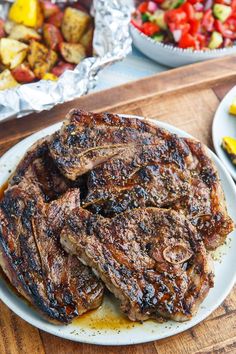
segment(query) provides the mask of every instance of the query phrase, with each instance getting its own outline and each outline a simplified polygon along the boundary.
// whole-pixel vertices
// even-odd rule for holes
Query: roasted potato
[[[41,37],[39,33],[35,30],[31,28],[27,27],[23,25],[16,25],[14,26],[13,26],[9,34],[9,38],[10,38],[22,41],[24,42],[28,42],[33,39],[36,40],[41,40]]]
[[[35,76],[33,72],[27,64],[23,63],[22,63],[11,71],[12,74],[16,81],[20,83],[29,83],[35,80]]]
[[[4,27],[5,21],[4,20],[0,18],[0,38],[2,38],[6,36],[6,33]]]
[[[60,8],[55,4],[54,4],[50,1],[41,1],[41,5],[43,12],[43,14],[45,18],[49,18],[50,16],[54,15],[59,12],[60,12]]]
[[[81,43],[84,47],[87,55],[92,55],[92,50],[93,34],[94,30],[92,26],[90,26],[90,27],[83,35],[80,40],[80,45]]]
[[[30,48],[29,53],[27,58],[31,68],[34,72],[35,76],[40,79],[48,72],[52,69],[55,64],[57,60],[57,55],[55,51],[51,50],[50,51],[47,47],[40,43],[36,41],[31,41],[29,48]]]
[[[10,67],[11,70],[23,62],[27,54],[28,50],[28,45],[14,39],[6,38],[2,38],[0,42],[0,53],[1,59],[3,64]]]
[[[22,24],[26,26],[33,27],[37,27],[37,28],[41,26],[43,22],[43,14],[38,0],[16,0],[11,7],[9,11],[9,20],[10,20],[19,24]]]
[[[68,62],[74,64],[79,64],[82,59],[86,56],[85,48],[80,44],[74,43],[68,43],[64,42],[59,45],[59,46],[62,57]]]
[[[6,20],[8,21],[5,21],[4,25],[4,29],[6,33],[7,34],[9,35],[12,30],[15,25],[16,27],[16,23]]]
[[[12,88],[18,85],[18,83],[14,78],[11,73],[11,72],[7,69],[0,73],[0,90],[3,90]]]
[[[56,14],[49,17],[46,22],[52,24],[58,28],[60,28],[61,27],[64,15],[65,14],[61,11],[57,13]]]
[[[65,72],[63,71],[69,70],[73,70],[75,66],[74,64],[67,63],[63,61],[60,61],[52,70],[51,72],[58,77],[62,75]]]
[[[78,43],[80,40],[82,36],[87,29],[89,25],[90,21],[90,16],[86,13],[71,7],[67,7],[64,13],[64,15],[61,30],[62,28],[62,33],[67,42],[74,43]]]
[[[43,29],[43,33],[44,39],[48,47],[53,50],[57,50],[60,43],[63,42],[63,38],[61,34],[59,29],[55,26],[51,24],[48,23],[44,25]]]

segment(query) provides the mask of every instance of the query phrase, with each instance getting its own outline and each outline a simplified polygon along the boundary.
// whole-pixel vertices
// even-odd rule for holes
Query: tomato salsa
[[[176,46],[183,49],[188,48],[195,50],[215,49],[233,46],[236,39],[236,0],[155,0],[141,2],[135,11],[132,15],[131,23],[143,33],[148,36],[159,42]]]

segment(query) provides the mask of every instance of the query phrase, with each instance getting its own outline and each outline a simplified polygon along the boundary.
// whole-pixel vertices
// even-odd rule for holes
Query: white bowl
[[[183,49],[169,45],[161,43],[156,41],[144,34],[131,24],[130,25],[130,31],[134,46],[138,49],[145,55],[157,62],[166,66],[172,67],[176,67],[194,63],[197,62],[217,58],[236,53],[236,46],[226,48],[210,50],[201,50]]]

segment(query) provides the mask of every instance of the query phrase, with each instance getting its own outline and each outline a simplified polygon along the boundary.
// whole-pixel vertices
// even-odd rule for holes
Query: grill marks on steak
[[[82,186],[82,177],[74,182],[69,180],[64,176],[60,172],[49,153],[48,145],[48,141],[49,137],[46,137],[37,141],[26,153],[22,160],[20,162],[11,178],[9,185],[17,185],[21,184],[22,188],[27,188],[27,184],[32,184],[38,188],[39,192],[43,197],[46,202],[50,201],[57,198],[67,191],[70,188],[74,188]]]
[[[79,314],[96,307],[102,302],[103,285],[81,261],[94,268],[106,285],[121,301],[122,310],[133,320],[164,317],[180,321],[190,319],[213,284],[212,273],[204,245],[209,249],[214,249],[224,242],[227,235],[233,228],[232,220],[228,216],[217,172],[204,147],[194,140],[181,138],[139,119],[125,118],[111,114],[94,114],[72,109],[59,132],[36,143],[27,153],[15,171],[0,207],[0,262],[9,279],[19,292],[52,320],[67,323]],[[66,251],[62,249],[59,240],[61,232],[61,243]],[[82,201],[82,209],[79,200],[79,193]]]
[[[226,237],[233,229],[233,224],[227,213],[222,190],[216,169],[202,144],[191,139],[180,138],[163,129],[155,127],[143,120],[122,117],[110,114],[98,114],[88,113],[78,110],[72,110],[60,132],[50,142],[50,153],[61,172],[66,176],[73,180],[81,174],[87,173],[87,188],[88,192],[85,198],[82,197],[82,206],[93,212],[109,217],[133,208],[149,206],[171,208],[185,215],[197,229],[208,249],[214,249],[223,243]]]
[[[213,285],[213,276],[204,245],[199,239],[196,230],[186,218],[170,210],[154,208],[139,208],[120,214],[111,219],[104,218],[99,215],[94,215],[83,209],[74,210],[68,219],[66,225],[61,234],[61,243],[68,252],[75,254],[87,264],[96,270],[107,287],[121,302],[121,307],[131,320],[145,320],[149,318],[157,319],[163,317],[179,321],[184,321],[191,318]]]
[[[117,115],[111,114],[103,114],[89,113],[75,109],[70,111],[59,133],[58,132],[53,136],[50,146],[50,153],[62,173],[69,179],[74,180],[79,176],[91,170],[95,167],[105,162],[111,158],[118,155],[126,154],[127,150],[132,149],[136,146],[151,145],[160,144],[160,141],[165,142],[163,141],[172,135],[163,129],[154,127],[146,122],[133,118],[123,118]],[[180,164],[183,158],[180,154],[176,158]]]
[[[105,216],[112,216],[117,213],[133,208],[149,206],[166,207],[170,207],[173,203],[189,193],[189,187],[190,175],[189,171],[174,163],[166,163],[167,155],[169,153],[169,161],[173,159],[174,151],[167,151],[166,146],[161,145],[147,146],[136,148],[134,152],[129,153],[129,161],[125,158],[123,154],[109,160],[105,163],[88,173],[87,186],[88,194],[81,204],[85,207],[89,207],[91,211],[99,212]],[[165,149],[165,153],[163,155],[163,149]]]
[[[228,234],[233,230],[234,226],[232,220],[228,215],[223,191],[221,187],[219,177],[216,169],[204,146],[199,142],[193,139],[185,139],[185,141],[189,146],[193,159],[193,163],[188,168],[191,175],[190,185],[191,189],[189,194],[178,201],[172,208],[178,211],[183,212],[197,229],[203,240],[207,249],[215,249],[222,244],[223,244]]]
[[[1,266],[11,282],[22,295],[51,320],[67,323],[77,316],[100,305],[103,294],[103,285],[92,274],[89,268],[85,266],[75,257],[66,253],[60,246],[59,235],[66,219],[73,209],[79,206],[79,190],[68,190],[61,198],[46,204],[34,185],[29,184],[26,191],[16,185],[8,189],[3,200],[0,205],[0,218],[1,222],[0,233],[0,244]]]

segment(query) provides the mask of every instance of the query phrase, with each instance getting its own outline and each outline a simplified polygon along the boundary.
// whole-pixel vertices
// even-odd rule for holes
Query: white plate
[[[87,315],[67,326],[59,326],[51,324],[44,319],[31,307],[14,293],[3,279],[0,279],[0,298],[9,308],[26,321],[42,330],[63,338],[86,343],[108,345],[123,345],[141,343],[165,338],[181,332],[197,324],[203,320],[221,304],[232,288],[234,284],[236,276],[236,236],[234,231],[227,240],[230,245],[223,246],[217,253],[221,261],[215,261],[215,287],[210,290],[209,294],[201,306],[197,314],[191,321],[180,323],[170,321],[160,324],[150,321],[144,322],[143,324],[133,323],[121,317],[116,303],[107,298],[106,299],[102,308]],[[0,160],[0,186],[6,181],[27,149],[38,139],[57,130],[61,124],[55,124],[27,138],[16,145],[5,154]],[[235,207],[236,199],[236,193],[235,186],[230,176],[216,156],[210,152],[219,172],[222,182],[230,215],[236,223],[236,211]],[[172,126],[162,122],[157,122],[160,126],[165,128],[174,133],[188,137],[188,134]]]
[[[230,159],[226,153],[221,146],[223,136],[230,136],[236,139],[236,117],[228,113],[231,104],[233,100],[236,96],[236,86],[230,90],[221,102],[216,111],[213,122],[212,129],[212,137],[215,150],[220,159],[221,159],[235,181],[236,181],[236,166],[233,165]]]
[[[142,53],[155,61],[166,66],[172,67],[176,67],[194,63],[224,56],[236,53],[236,46],[228,48],[200,51],[202,50],[183,49],[169,45],[164,44],[156,41],[144,34],[136,28],[130,23],[130,32],[132,37],[133,43]]]

